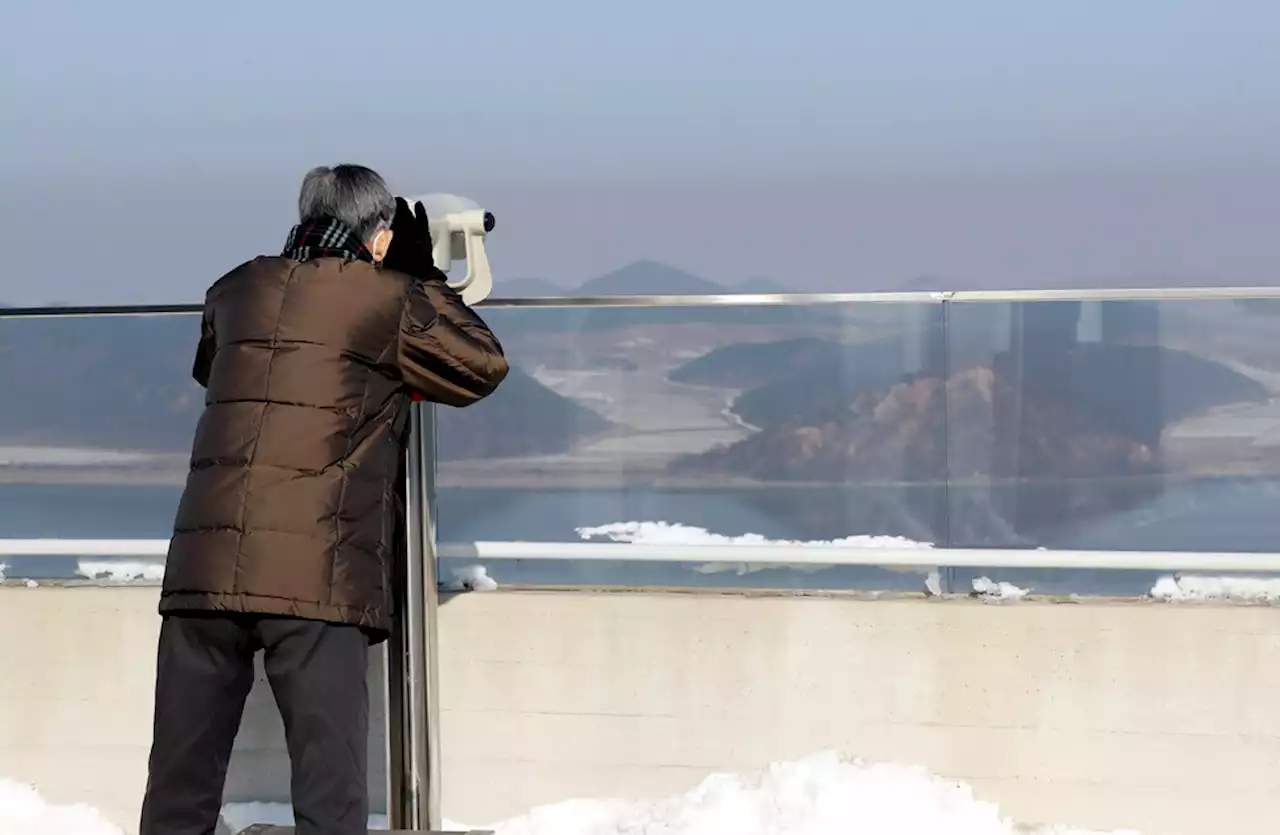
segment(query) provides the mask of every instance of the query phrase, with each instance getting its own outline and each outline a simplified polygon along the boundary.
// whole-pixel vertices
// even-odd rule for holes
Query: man
[[[207,390],[206,407],[196,430],[189,476],[178,511],[163,584],[150,776],[142,810],[141,835],[212,835],[218,820],[226,771],[259,650],[283,720],[292,769],[292,795],[298,835],[364,835],[367,831],[367,656],[370,645],[385,639],[391,627],[388,586],[403,519],[400,495],[411,395],[463,407],[491,394],[509,369],[497,338],[434,268],[425,211],[392,196],[382,178],[365,167],[345,165],[312,170],[303,181],[299,203],[300,222],[290,233],[281,256],[256,258],[229,272],[207,294],[193,375]]]

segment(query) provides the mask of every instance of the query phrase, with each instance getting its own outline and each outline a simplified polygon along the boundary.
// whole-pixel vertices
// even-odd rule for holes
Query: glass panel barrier
[[[685,542],[752,534],[775,540],[819,541],[866,535],[902,537],[932,543],[946,540],[945,342],[941,304],[486,309],[485,316],[501,337],[514,366],[508,381],[489,399],[465,410],[438,408],[438,541],[506,540],[570,542],[585,538]],[[858,567],[809,568],[541,560],[496,562],[485,567],[501,583],[579,586],[834,588],[921,588],[920,572]],[[445,561],[443,580],[466,563]]]
[[[1143,550],[1266,551],[1280,540],[1280,523],[1270,511],[1278,494],[1275,389],[1280,365],[1272,347],[1280,300],[1105,300],[758,306],[485,308],[516,367],[496,396],[467,410],[438,409],[438,537],[440,541],[695,541],[752,534],[773,540],[810,541],[889,535],[947,547]],[[197,322],[194,315],[23,318],[0,315],[0,530],[5,538],[162,538],[168,536],[203,395],[188,375]],[[488,573],[506,584],[919,590],[920,570],[605,562],[566,560],[492,561]],[[1045,593],[1141,594],[1151,590],[1151,573],[1096,570],[988,571],[977,569],[943,575],[950,590],[967,590],[974,575],[996,575]],[[7,558],[9,577],[83,578],[75,558]],[[445,561],[444,581],[468,561]]]
[[[0,538],[164,539],[169,536],[187,470],[192,435],[203,406],[203,391],[189,376],[200,326],[197,315],[36,317],[0,316]],[[232,757],[226,792],[227,801],[288,801],[288,771],[282,727],[267,683],[259,669]],[[112,579],[141,579],[138,559],[93,559],[5,556],[3,575],[49,582],[105,577]],[[371,699],[370,734],[370,796],[377,812],[386,810],[385,710],[382,698]],[[370,672],[370,693],[382,693],[383,656],[373,653]],[[153,652],[155,647],[138,646],[138,652]]]
[[[950,530],[952,547],[1240,552],[1273,551],[1280,540],[1280,518],[1275,511],[1280,495],[1280,350],[1276,346],[1280,300],[1238,301],[1112,301],[962,302],[948,305]],[[978,573],[1046,593],[1147,594],[1156,578],[1148,572],[1060,570],[959,571],[962,586]]]
[[[953,548],[1270,551],[1280,539],[1275,507],[1280,493],[1280,355],[1274,347],[1280,302],[1110,300],[602,308],[487,308],[514,364],[510,379],[492,398],[466,410],[437,409],[436,536],[443,543],[520,540],[555,544],[593,539],[685,543],[754,535],[775,541],[827,541],[860,536],[887,536]],[[203,395],[188,375],[198,324],[192,315],[28,318],[0,316],[0,538],[163,538],[168,536]],[[730,691],[761,693],[753,708],[765,716],[777,697],[762,682],[818,687],[803,677],[779,676],[765,626],[743,621],[714,599],[662,596],[639,616],[614,595],[598,610],[583,595],[556,596],[557,606],[587,608],[540,631],[544,610],[517,594],[451,602],[441,630],[442,706],[456,720],[472,711],[565,716],[565,697],[586,718],[630,709],[660,717],[678,709],[696,727],[712,713],[750,726],[752,713],[722,714]],[[924,569],[563,560],[491,561],[489,575],[506,586],[920,591]],[[287,761],[278,716],[261,676],[250,698],[227,784],[227,801],[288,801]],[[850,622],[836,629],[820,619],[806,622],[790,652],[830,639],[824,651],[854,659],[831,698],[858,682],[906,683],[907,690],[869,689],[896,717],[928,665],[869,640]],[[977,566],[944,573],[943,589],[963,592],[980,575],[1044,593],[1136,595],[1150,592],[1155,573],[1090,570],[997,570]],[[505,736],[480,734],[447,765],[468,786],[522,778]],[[497,689],[487,677],[548,664],[570,634],[589,634],[600,656],[552,677]],[[78,559],[5,557],[10,578],[83,579],[94,574]],[[373,809],[385,810],[387,720],[381,698],[372,699],[370,746]],[[673,703],[686,662],[690,671],[723,665],[727,689]],[[823,738],[802,712],[790,712],[777,734]],[[973,643],[974,659],[948,654],[957,670],[980,669],[987,646]],[[575,785],[595,770],[568,763],[558,778]],[[384,668],[378,653],[370,671],[371,693],[381,693]],[[445,560],[439,573],[448,584],[470,561]],[[925,625],[942,631],[974,624],[957,615]],[[904,614],[900,631],[915,633],[926,620]],[[915,720],[945,726],[947,719],[922,710]],[[831,669],[816,656],[795,669]],[[479,625],[501,621],[512,629],[484,632]],[[592,683],[622,681],[605,692]]]
[[[189,375],[200,322],[195,315],[159,316],[45,317],[0,317],[0,490],[0,535],[6,538],[168,538],[185,478],[192,434],[203,405],[203,392]],[[67,579],[79,577],[75,558],[10,559],[10,574]]]

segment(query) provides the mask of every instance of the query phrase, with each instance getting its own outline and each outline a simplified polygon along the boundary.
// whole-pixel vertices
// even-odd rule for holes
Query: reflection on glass
[[[195,315],[53,318],[0,317],[0,389],[5,395],[0,415],[0,536],[19,538],[167,538],[187,468],[191,436],[203,405],[203,393],[189,375],[200,322]],[[74,576],[74,561],[44,561],[31,572],[39,576]]]
[[[497,540],[576,541],[585,529],[628,522],[669,523],[729,537],[751,534],[783,540],[832,540],[857,535],[888,535],[935,543],[945,534],[945,338],[940,304],[882,306],[744,307],[596,309],[490,309],[485,316],[500,335],[516,368],[497,395],[467,410],[439,409],[438,454],[439,537],[442,541]],[[918,588],[920,577],[851,567],[809,573],[767,568],[739,578],[710,567],[532,563],[492,566],[507,582],[787,586],[853,585],[872,576],[877,586]]]
[[[667,538],[758,536],[794,542],[883,535],[951,547],[1238,551],[1272,551],[1280,538],[1280,399],[1279,301],[1095,301],[762,307],[487,309],[484,313],[502,337],[516,368],[495,397],[467,410],[438,409],[438,531],[443,542],[483,540],[581,541],[584,529],[635,522],[685,526]],[[198,324],[195,316],[0,318],[0,531],[4,537],[160,538],[168,535],[185,474],[190,440],[203,395],[188,375]],[[487,566],[503,582],[821,588],[920,589],[921,573],[857,568],[807,568],[531,561]],[[1150,574],[1025,570],[1008,576],[1039,591],[1139,593],[1150,588]],[[11,560],[10,576],[76,577],[75,560]],[[624,540],[655,535],[653,529],[606,528],[597,538]],[[956,572],[951,589],[965,589],[972,572]]]
[[[949,305],[949,426],[951,541],[954,547],[1044,547],[1056,549],[1256,551],[1274,550],[1280,531],[1274,510],[1280,491],[1280,404],[1275,395],[1280,383],[1280,301],[1093,301],[1087,302],[961,303]],[[1019,572],[1006,575],[1046,591],[1148,591],[1151,577],[1139,572]]]
[[[0,538],[168,538],[188,466],[192,434],[203,407],[203,391],[189,375],[199,332],[199,318],[195,315],[28,318],[0,317]],[[270,692],[261,674],[251,694],[228,778],[227,800],[288,800],[287,761],[280,723]],[[386,773],[382,753],[386,722],[380,699],[373,699],[370,726],[370,795],[375,812],[385,810]],[[83,577],[81,564],[75,559],[7,558],[9,576],[63,579]],[[374,654],[370,674],[374,694],[381,685],[381,655]]]

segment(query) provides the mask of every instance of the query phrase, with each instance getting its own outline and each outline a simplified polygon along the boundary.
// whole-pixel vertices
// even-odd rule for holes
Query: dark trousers
[[[140,835],[212,835],[217,825],[228,764],[254,674],[254,655],[263,650],[265,671],[283,720],[291,768],[291,791],[297,835],[367,835],[368,805],[367,774],[368,700],[367,681],[368,637],[357,627],[296,619],[227,614],[166,615],[159,639],[153,737],[148,784],[142,810]]]

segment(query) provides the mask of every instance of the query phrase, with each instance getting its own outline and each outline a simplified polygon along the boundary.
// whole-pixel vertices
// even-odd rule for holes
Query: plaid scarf
[[[361,260],[373,263],[373,256],[356,234],[348,225],[334,218],[318,218],[295,226],[289,234],[282,255],[293,260],[302,261],[327,257],[339,257],[349,260]]]

